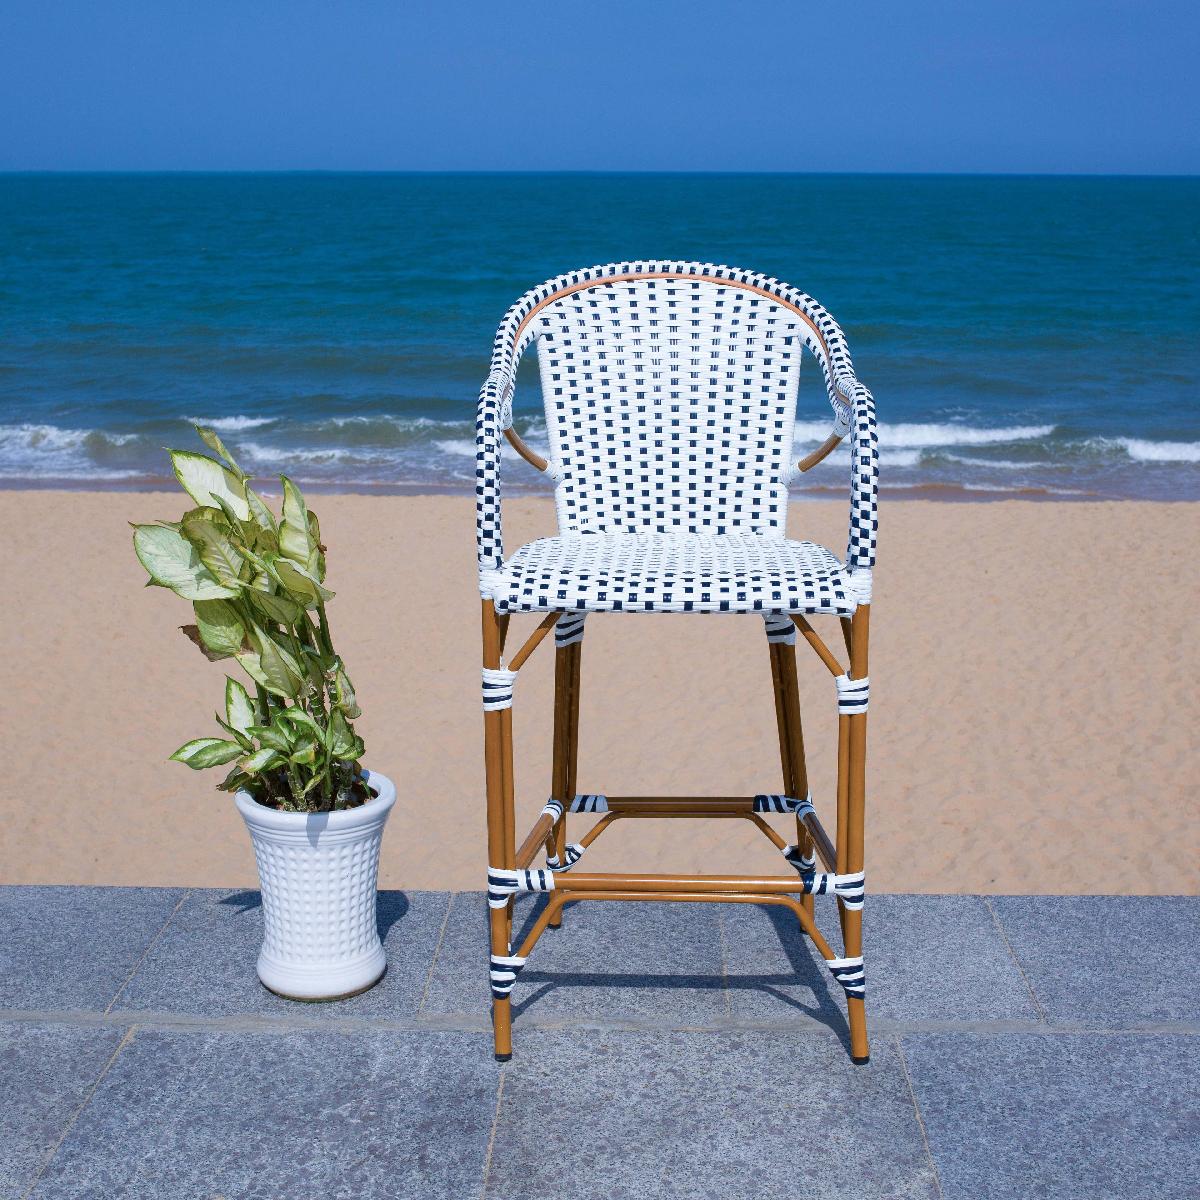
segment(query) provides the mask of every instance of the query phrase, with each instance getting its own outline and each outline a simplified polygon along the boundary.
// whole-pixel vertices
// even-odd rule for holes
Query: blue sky
[[[970,0],[815,5],[797,0],[557,0],[551,3],[402,0],[5,0],[0,7],[0,169],[736,170],[1195,173],[1200,169],[1200,11],[1194,4]]]

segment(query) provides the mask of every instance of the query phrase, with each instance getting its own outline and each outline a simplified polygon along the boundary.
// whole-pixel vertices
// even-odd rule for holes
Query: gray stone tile
[[[721,969],[718,918],[713,905],[624,902],[582,902],[567,907],[562,928],[546,932],[536,946],[513,991],[514,1020],[580,1019],[617,1021],[660,1020],[697,1023],[726,1015],[727,1007]],[[487,977],[487,909],[482,893],[456,893],[431,982],[424,1013],[487,1013],[490,1000]],[[515,946],[541,904],[541,898],[523,897],[517,907]]]
[[[323,1030],[285,1033],[179,1032],[139,1030],[113,1065],[32,1193],[40,1200],[104,1197],[108,1200],[193,1200],[221,1197],[240,1200],[313,1200],[477,1196],[495,1111],[498,1077],[486,1034],[365,1032],[349,1035]]]
[[[522,1040],[505,1072],[505,1084],[484,1196],[493,1200],[544,1195],[569,1200],[653,1200],[658,1197],[846,1198],[934,1198],[936,1185],[898,1053],[890,1038],[877,1044],[870,1065],[854,1067],[837,1040],[819,1035],[770,1032],[592,1031],[587,1034],[544,1030]]]
[[[1196,1107],[1195,1082],[1200,1071],[1200,1039],[1186,1036],[1135,1034],[1016,1035],[926,1034],[900,1038],[945,1200],[1024,1200],[1035,1196],[1042,1200],[1120,1197],[1127,1200],[1194,1200],[1200,1175],[1200,1117]]]
[[[256,1014],[320,1017],[411,1017],[417,1013],[449,902],[449,893],[381,891],[377,911],[390,967],[382,980],[369,991],[336,1003],[301,1003],[280,998],[262,986],[254,970],[262,938],[262,913],[258,891],[198,891],[190,895],[114,1005],[114,1012],[163,1011],[209,1016]]]
[[[148,945],[164,926],[183,893],[182,889],[45,886],[9,886],[0,889],[0,996],[0,1008],[34,1010],[105,1009],[134,968]]]
[[[1195,952],[1200,940],[1200,897],[1039,896],[1035,897],[996,897],[992,901],[1014,952],[1050,1021],[1083,1020],[1114,1028],[1165,1020],[1200,1020],[1200,959]]]
[[[0,1197],[23,1196],[79,1109],[124,1035],[123,1028],[14,1022],[0,1022]]]
[[[1037,1019],[1038,1015],[1026,985],[984,901],[980,897],[943,895],[869,895],[864,912],[864,954],[867,976],[867,1008],[870,1021]],[[806,1014],[844,1028],[844,996],[791,912],[779,906],[731,905],[723,909],[727,972],[733,1016],[756,1020],[784,1020]],[[817,925],[839,954],[841,945],[836,903],[829,897],[815,897]]]

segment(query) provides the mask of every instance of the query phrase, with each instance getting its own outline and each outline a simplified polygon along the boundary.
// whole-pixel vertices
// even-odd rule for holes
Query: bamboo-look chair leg
[[[837,844],[838,871],[856,872],[864,870],[865,834],[865,779],[867,716],[866,712],[839,718],[839,811]],[[868,677],[869,605],[860,605],[853,616],[850,643],[850,677],[856,679]],[[860,997],[847,997],[852,1058],[857,1062],[867,1062],[869,1051],[864,999]],[[838,901],[846,957],[857,957],[863,954],[862,910],[847,910],[839,897]],[[841,800],[844,791],[844,806]]]
[[[515,839],[513,809],[513,769],[511,709],[484,712],[485,762],[489,863],[508,869],[515,867]],[[501,625],[491,600],[484,600],[482,606],[483,667],[497,669],[501,660]],[[508,1061],[512,1052],[511,1029],[511,998],[492,997],[495,1055],[499,1061]],[[512,899],[504,908],[489,908],[491,955],[509,955],[512,919]]]
[[[803,800],[809,792],[798,689],[795,646],[785,643],[769,643],[780,749],[784,794]],[[814,845],[810,834],[798,816],[796,822],[796,844],[804,855],[811,856],[814,852]],[[803,895],[800,902],[810,916],[814,914],[814,898],[810,895]]]
[[[568,792],[569,765],[571,756],[570,745],[570,683],[571,661],[573,646],[556,647],[555,655],[554,710],[553,719],[551,796],[563,802],[564,812],[556,824],[553,839],[554,852],[561,862],[565,856],[567,811],[573,798],[573,788]],[[562,921],[562,907],[549,919],[548,928],[559,929]]]

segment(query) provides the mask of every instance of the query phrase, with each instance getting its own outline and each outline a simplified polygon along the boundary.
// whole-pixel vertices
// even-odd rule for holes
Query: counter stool
[[[477,420],[477,539],[483,634],[483,697],[489,854],[490,968],[496,1058],[511,1057],[511,992],[542,932],[561,922],[565,904],[584,900],[717,901],[781,905],[792,910],[846,995],[852,1059],[868,1061],[862,933],[869,610],[877,531],[877,436],[872,395],[856,380],[842,331],[814,299],[773,278],[713,264],[647,261],[604,265],[559,276],[528,292],[508,311],[497,333],[489,375],[480,393]],[[773,681],[783,779],[782,793],[714,797],[609,796],[577,793],[581,655],[586,613],[757,613],[764,623]],[[579,867],[586,849],[617,819],[683,816],[748,819],[773,843],[790,870],[767,876],[588,873]],[[556,648],[551,795],[520,844],[515,829],[512,708],[517,673],[552,629]],[[832,676],[839,720],[835,838],[828,836],[808,788],[796,673],[798,633]],[[848,435],[851,461],[849,541],[845,563],[825,547],[785,537],[789,480],[827,456]],[[499,482],[502,439],[553,481],[559,533],[503,554]],[[819,363],[835,419],[825,444],[797,464],[793,441],[801,356],[806,347]],[[532,452],[511,426],[514,385],[520,356],[536,341],[550,458]],[[844,950],[837,954],[815,926],[812,896],[836,896]],[[519,946],[512,946],[514,898],[528,892],[546,893],[546,903]],[[528,639],[506,662],[504,657],[510,617],[522,613],[544,614]],[[848,662],[844,667],[808,618],[838,618]],[[567,842],[567,813],[598,816],[577,842]],[[773,813],[794,816],[794,841],[785,840],[767,818]]]

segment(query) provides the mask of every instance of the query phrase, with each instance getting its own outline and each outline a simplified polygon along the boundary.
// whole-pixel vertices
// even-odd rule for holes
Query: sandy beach
[[[870,886],[881,891],[1020,893],[1181,893],[1200,889],[1195,772],[1200,742],[1193,685],[1200,668],[1195,622],[1200,566],[1185,550],[1200,543],[1200,505],[1128,502],[946,504],[890,501],[884,505],[873,611],[867,861]],[[185,739],[211,734],[224,665],[206,663],[175,628],[190,618],[187,604],[161,589],[145,589],[125,523],[177,515],[180,498],[166,493],[0,492],[6,572],[0,648],[9,679],[0,699],[9,762],[1,798],[0,881],[252,887],[257,880],[249,842],[229,798],[212,790],[220,773],[194,773],[165,759]],[[332,630],[359,689],[368,764],[394,778],[400,794],[384,843],[380,882],[387,887],[478,889],[485,871],[481,727],[478,699],[479,624],[470,497],[312,496],[329,549]],[[758,618],[592,617],[585,642],[580,791],[732,794],[777,790],[780,783],[766,644]],[[595,869],[775,870],[774,852],[747,824],[679,822],[619,823],[589,854]],[[521,673],[516,702],[518,821],[523,831],[547,797],[552,652],[545,646]],[[801,691],[817,812],[832,813],[834,700],[830,679],[815,658],[802,653]],[[843,549],[844,503],[795,503],[789,533]],[[520,498],[506,506],[507,548],[553,528],[549,501]],[[535,619],[514,618],[514,643]]]

